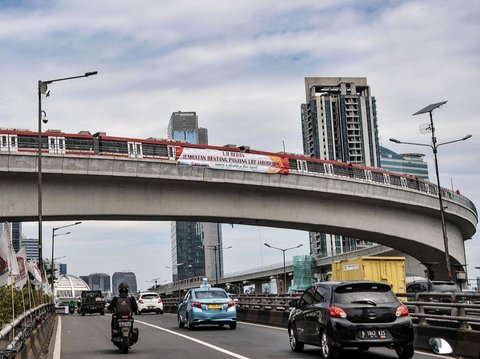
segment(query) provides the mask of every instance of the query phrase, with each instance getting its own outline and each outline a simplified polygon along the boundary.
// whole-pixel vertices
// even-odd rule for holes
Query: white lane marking
[[[169,333],[175,335],[179,336],[183,338],[197,343],[218,351],[238,359],[251,359],[249,358],[232,352],[227,350],[197,339],[188,336],[180,333],[176,332],[145,322],[136,320],[135,322],[143,324]]]
[[[53,359],[60,359],[61,349],[61,316],[58,316],[57,329],[55,340],[55,344],[53,354]]]
[[[242,325],[249,325],[253,326],[266,328],[271,329],[283,331],[287,331],[287,328],[276,327],[272,326],[258,324],[246,322],[241,322]]]

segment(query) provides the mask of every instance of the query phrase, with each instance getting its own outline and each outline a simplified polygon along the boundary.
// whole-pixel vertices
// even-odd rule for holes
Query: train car
[[[437,185],[410,175],[395,173],[378,168],[370,167],[363,165],[307,157],[303,155],[282,152],[276,153],[255,150],[247,146],[226,145],[220,146],[193,144],[187,142],[167,139],[150,138],[144,139],[110,136],[103,132],[98,132],[92,135],[89,131],[82,131],[76,134],[65,133],[59,130],[49,130],[41,134],[41,145],[42,153],[48,153],[54,155],[95,155],[147,160],[173,162],[178,165],[207,167],[214,169],[268,173],[275,173],[286,175],[290,173],[341,177],[356,180],[379,183],[389,186],[397,186],[438,196],[438,190]],[[0,152],[21,153],[37,153],[39,140],[38,132],[22,129],[0,128]],[[458,193],[442,188],[442,196],[460,203],[469,207],[476,211],[471,201]]]
[[[85,130],[77,134],[70,134],[64,133],[59,130],[49,130],[41,134],[41,149],[42,153],[59,154],[79,154],[83,155],[88,154],[94,154],[93,143],[93,136]],[[0,151],[5,152],[26,152],[37,153],[39,146],[39,136],[37,132],[21,129],[2,129],[0,131]]]

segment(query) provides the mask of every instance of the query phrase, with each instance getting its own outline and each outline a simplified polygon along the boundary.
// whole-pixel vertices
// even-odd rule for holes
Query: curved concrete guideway
[[[440,262],[434,269],[438,279],[446,276],[443,240],[437,196],[395,186],[358,181],[340,177],[299,174],[284,175],[216,170],[200,167],[177,166],[175,162],[144,161],[135,159],[116,159],[100,157],[43,156],[43,220],[174,220],[231,223],[295,229],[345,235],[386,245],[426,262]],[[0,154],[0,219],[11,221],[37,221],[37,159],[35,155]],[[475,234],[478,217],[470,208],[445,199],[447,228],[452,264],[465,264],[464,241]]]

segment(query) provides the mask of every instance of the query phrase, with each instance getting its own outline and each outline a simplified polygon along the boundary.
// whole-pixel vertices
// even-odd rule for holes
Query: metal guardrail
[[[5,325],[0,331],[0,358],[13,358],[21,349],[25,341],[36,327],[45,320],[46,316],[54,311],[54,307],[53,304],[43,304],[27,311],[16,318],[10,323]]]
[[[401,301],[409,308],[410,314],[415,323],[426,326],[433,326],[454,328],[460,330],[469,330],[480,331],[480,295],[439,293],[418,293],[414,294],[409,293],[405,294],[397,294],[398,297],[406,300]],[[294,299],[298,299],[298,296],[284,295],[242,295],[234,297],[238,309],[289,312],[291,309],[289,302]],[[179,303],[179,298],[171,298],[167,299],[163,299],[165,311],[175,313]]]

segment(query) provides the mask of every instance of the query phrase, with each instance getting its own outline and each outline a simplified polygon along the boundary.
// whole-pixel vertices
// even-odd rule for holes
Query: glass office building
[[[171,223],[172,273],[173,281],[199,276],[205,276],[211,280],[223,277],[223,258],[221,229],[221,225],[215,223],[195,222],[177,221]],[[208,144],[208,129],[198,127],[198,115],[194,112],[183,112],[179,111],[172,113],[168,127],[168,138],[196,144]]]
[[[428,164],[423,160],[424,154],[416,153],[410,153],[398,154],[393,151],[382,146],[380,146],[380,152],[381,168],[394,172],[411,175],[423,179],[428,180]]]

